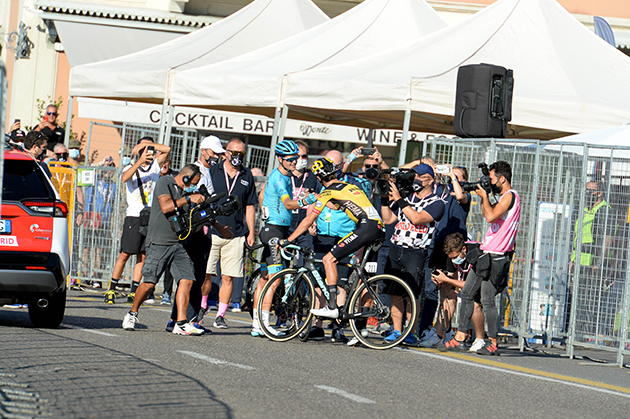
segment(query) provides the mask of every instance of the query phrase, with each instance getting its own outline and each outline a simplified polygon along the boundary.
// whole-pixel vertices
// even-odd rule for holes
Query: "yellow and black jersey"
[[[336,206],[338,210],[342,210],[356,223],[364,219],[377,220],[379,224],[383,225],[382,219],[364,192],[358,186],[343,182],[334,182],[322,191],[312,210],[317,214],[321,212],[329,201]]]

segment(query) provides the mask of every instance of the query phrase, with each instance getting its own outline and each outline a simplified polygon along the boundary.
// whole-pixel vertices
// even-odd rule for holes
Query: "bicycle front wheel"
[[[269,339],[280,342],[288,341],[299,335],[310,323],[312,316],[310,310],[314,308],[315,301],[313,285],[305,276],[300,274],[294,269],[284,269],[271,277],[262,289],[257,308],[257,317],[262,331]],[[263,304],[271,300],[271,307],[269,311],[269,321],[267,325],[263,320]]]
[[[388,349],[399,344],[412,332],[418,313],[418,308],[413,292],[407,283],[399,278],[391,275],[377,275],[369,279],[358,287],[351,297],[348,309],[351,318],[349,322],[353,333],[362,344],[373,349]],[[390,335],[393,329],[393,323],[394,317],[403,322],[400,336]]]
[[[247,279],[244,285],[246,293],[244,303],[242,309],[248,312],[253,319],[253,309],[255,305],[253,299],[254,293],[257,287],[258,282],[260,278],[260,268],[257,268]]]

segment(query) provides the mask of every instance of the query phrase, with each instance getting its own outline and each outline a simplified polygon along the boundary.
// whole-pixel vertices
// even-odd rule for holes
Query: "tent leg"
[[[402,135],[400,151],[398,165],[400,166],[405,164],[405,162],[407,151],[407,146],[409,131],[411,112],[410,108],[406,108],[403,125],[403,131]]]
[[[165,130],[166,122],[166,118],[168,106],[168,99],[164,98],[162,106],[160,122],[160,126],[159,133],[157,140],[158,143],[163,143],[163,139]]]
[[[72,116],[73,106],[73,96],[68,96],[67,112],[66,125],[65,130],[64,143],[68,148],[69,146],[69,141],[71,133]]]
[[[274,128],[271,141],[270,148],[270,153],[269,162],[267,170],[267,176],[269,176],[276,165],[277,161],[274,150],[277,144],[284,139],[284,133],[286,125],[286,121],[288,113],[288,107],[289,106],[285,105],[281,108],[277,106],[274,119]]]
[[[169,105],[168,109],[166,126],[163,139],[162,144],[169,146],[170,146],[171,135],[173,118],[174,111],[174,107]]]

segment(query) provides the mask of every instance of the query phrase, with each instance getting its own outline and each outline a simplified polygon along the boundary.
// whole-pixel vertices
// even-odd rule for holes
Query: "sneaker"
[[[24,304],[12,304],[10,305],[5,305],[2,307],[7,308],[18,309],[22,308],[26,308],[28,306]]]
[[[127,303],[129,303],[133,304],[135,299],[135,292],[132,292],[127,295]]]
[[[218,301],[212,300],[208,300],[207,311],[213,310],[217,310],[218,306]]]
[[[232,303],[231,311],[236,313],[241,312],[241,304],[239,303]]]
[[[262,331],[259,329],[252,328],[250,331],[251,336],[254,337],[265,337]]]
[[[384,343],[392,343],[401,337],[401,335],[400,331],[394,329],[394,330],[387,335],[383,340]]]
[[[449,351],[458,352],[469,352],[470,346],[464,342],[457,341],[455,338],[450,340],[442,343],[438,345],[438,349],[443,352]]]
[[[155,299],[152,297],[147,298],[144,302],[144,304],[155,304]]]
[[[495,344],[491,343],[488,343],[487,345],[480,349],[475,352],[479,355],[494,356],[499,356],[500,354],[498,348]]]
[[[102,286],[101,282],[97,281],[92,281],[91,286],[94,288],[101,288]]]
[[[418,346],[418,343],[419,341],[416,336],[412,333],[410,333],[401,343],[402,345],[411,346]]]
[[[193,326],[198,329],[204,332],[204,334],[211,334],[212,332],[211,330],[204,327],[203,327],[202,323],[198,322],[192,322]]]
[[[229,327],[228,326],[223,316],[217,316],[213,324],[213,327],[221,329],[226,329]]]
[[[128,312],[125,316],[123,320],[122,325],[123,329],[131,331],[135,330],[135,325],[138,319],[137,314],[137,313]]]
[[[332,332],[331,338],[331,342],[336,343],[334,342],[347,343],[349,340],[345,335],[341,329],[334,329]]]
[[[360,343],[358,339],[355,337],[354,337],[347,342],[347,346],[354,346]]]
[[[323,328],[313,326],[310,332],[309,333],[308,340],[321,341],[324,339],[325,335]]]
[[[418,344],[420,346],[429,348],[438,345],[441,341],[440,337],[437,334],[435,329],[432,327],[429,329],[424,331],[421,338],[419,339]]]
[[[327,306],[321,309],[312,309],[311,312],[314,315],[319,317],[332,318],[338,318],[339,316],[339,311],[336,307],[336,309],[331,309]]]
[[[115,302],[115,291],[113,290],[109,290],[105,293],[105,297],[104,300],[105,304],[114,304]]]
[[[166,326],[165,330],[168,332],[173,332],[173,330],[175,326],[175,321],[171,320],[170,319]]]
[[[454,338],[455,337],[455,333],[453,330],[449,330],[451,331],[445,332],[443,341],[446,342]]]
[[[469,350],[471,352],[476,352],[483,348],[485,345],[485,341],[482,339],[475,339],[471,346]]]
[[[170,305],[172,304],[170,295],[168,293],[164,293],[162,296],[161,303],[159,304],[166,305]]]
[[[204,331],[196,328],[192,323],[188,322],[181,326],[180,325],[176,323],[173,330],[172,334],[180,335],[199,336],[204,334]]]

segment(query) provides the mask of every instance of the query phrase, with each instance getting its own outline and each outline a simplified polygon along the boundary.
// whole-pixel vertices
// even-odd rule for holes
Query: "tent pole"
[[[160,122],[160,127],[158,136],[157,141],[159,143],[163,143],[163,139],[165,130],[166,123],[166,119],[168,103],[168,99],[165,97],[163,100]]]
[[[278,136],[280,128],[280,118],[283,107],[277,106],[275,111],[274,122],[271,140],[270,145],[270,150],[269,161],[267,171],[267,176],[269,176],[274,167],[275,158],[274,155],[275,155],[274,151],[275,147],[278,142]]]
[[[162,143],[163,144],[169,146],[170,146],[170,142],[171,136],[172,126],[174,111],[174,106],[170,105],[169,105],[168,109],[167,118],[166,128],[164,133],[164,137]]]
[[[411,110],[408,104],[407,110],[406,108],[403,125],[403,131],[401,140],[401,144],[398,165],[400,166],[405,164],[406,155],[407,153],[407,146],[411,114]]]
[[[73,101],[74,97],[69,95],[68,99],[67,110],[67,114],[65,130],[64,143],[68,148],[69,146],[69,140],[71,133],[72,114],[73,108]]]

